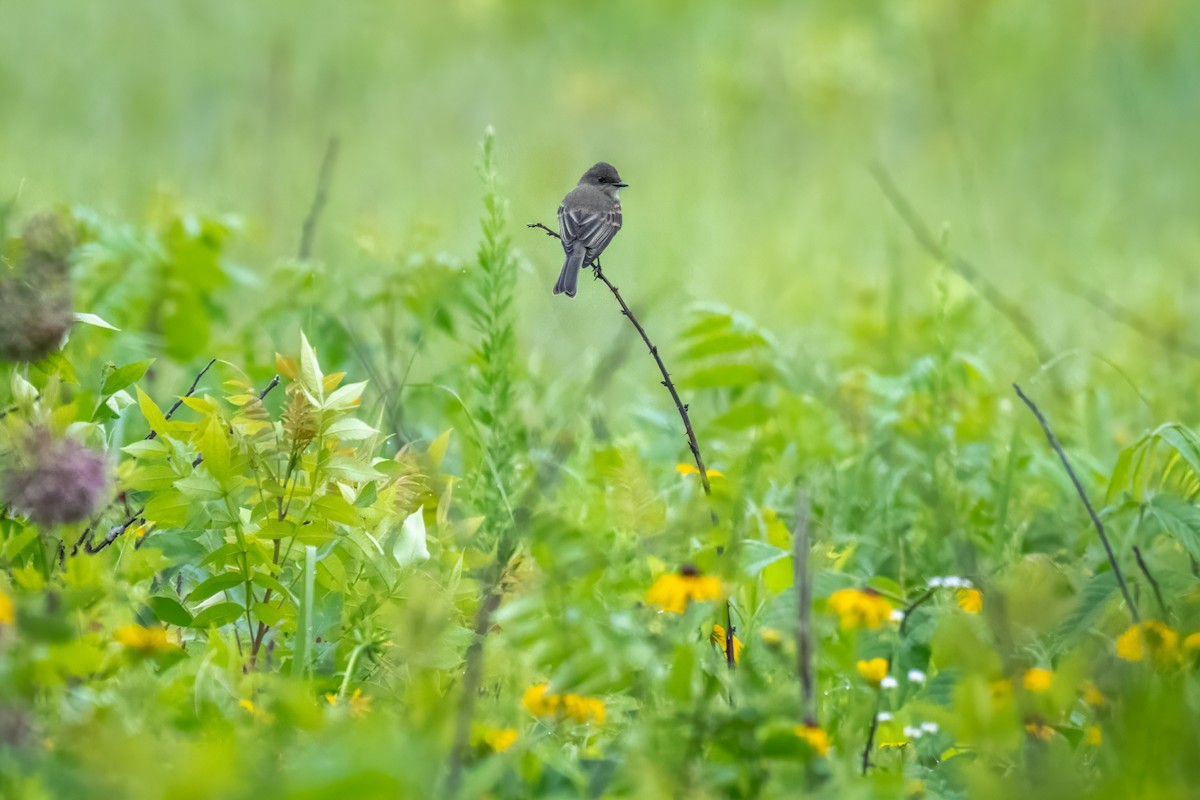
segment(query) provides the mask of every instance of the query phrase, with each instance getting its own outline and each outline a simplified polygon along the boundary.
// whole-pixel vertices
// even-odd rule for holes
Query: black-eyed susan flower
[[[488,747],[495,752],[500,753],[505,752],[511,748],[518,738],[518,733],[513,727],[499,729],[495,728],[487,728],[482,731],[481,738]]]
[[[727,648],[727,636],[726,629],[722,626],[718,624],[714,624],[712,632],[710,636],[710,642],[720,647],[722,654],[727,660],[729,656]],[[735,664],[740,662],[741,653],[744,646],[740,639],[735,634],[732,638],[733,642],[733,656]]]
[[[807,724],[795,726],[794,732],[797,737],[807,742],[814,752],[821,757],[825,757],[829,751],[830,743],[829,738],[826,732],[818,726]]]
[[[1024,690],[1036,693],[1043,693],[1049,691],[1053,682],[1053,674],[1050,670],[1039,668],[1030,668],[1024,674],[1022,682]]]
[[[864,678],[871,687],[879,687],[889,670],[889,664],[887,660],[883,658],[875,658],[868,660],[859,660],[856,664],[856,668],[860,676]]]
[[[695,601],[699,602],[721,598],[722,593],[721,579],[711,576],[702,576],[694,566],[684,565],[678,573],[664,575],[657,579],[647,591],[646,596],[647,603],[667,612],[683,614],[690,602]]]
[[[2,591],[0,591],[0,625],[12,625],[15,621],[15,612],[14,605],[10,597]]]
[[[166,629],[158,626],[146,627],[136,624],[131,624],[117,628],[114,632],[114,639],[127,649],[145,656],[151,656],[178,649],[178,645],[169,638]]]
[[[583,696],[575,694],[566,694],[561,696],[561,703],[564,716],[580,724],[592,722],[599,724],[605,722],[606,712],[605,704],[599,698]]]
[[[1107,699],[1094,683],[1090,681],[1086,681],[1083,686],[1083,691],[1082,695],[1084,702],[1093,707],[1098,708],[1107,704]]]
[[[832,593],[827,602],[829,609],[838,615],[840,627],[845,630],[861,627],[877,629],[886,621],[890,619],[893,608],[891,602],[874,590],[842,589]]]
[[[1119,658],[1129,661],[1138,661],[1149,660],[1157,666],[1166,666],[1179,661],[1178,634],[1164,623],[1158,620],[1148,620],[1132,626],[1120,635],[1116,642],[1116,653]]]
[[[1034,738],[1044,741],[1048,741],[1054,737],[1057,732],[1056,729],[1042,722],[1036,721],[1025,724],[1025,730]]]
[[[532,715],[544,718],[560,716],[571,719],[580,724],[585,724],[590,722],[603,723],[606,717],[606,709],[603,701],[598,698],[582,696],[575,694],[553,694],[548,692],[548,684],[543,683],[531,686],[525,692],[522,699],[522,706]]]

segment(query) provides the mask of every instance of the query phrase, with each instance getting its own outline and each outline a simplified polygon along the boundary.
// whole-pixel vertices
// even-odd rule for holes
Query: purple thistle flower
[[[56,438],[45,428],[38,428],[30,433],[16,459],[17,464],[5,470],[0,486],[5,504],[18,513],[26,514],[36,524],[46,526],[79,522],[92,516],[106,498],[111,484],[108,462],[104,455],[88,448],[70,437]]]

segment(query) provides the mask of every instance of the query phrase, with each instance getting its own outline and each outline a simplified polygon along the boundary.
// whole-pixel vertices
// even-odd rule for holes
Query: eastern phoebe
[[[616,169],[608,163],[599,162],[584,174],[576,187],[564,199],[558,211],[561,241],[566,253],[565,262],[554,289],[554,294],[564,293],[571,298],[576,295],[579,270],[595,261],[622,226],[622,213],[617,190],[629,185],[621,181]]]

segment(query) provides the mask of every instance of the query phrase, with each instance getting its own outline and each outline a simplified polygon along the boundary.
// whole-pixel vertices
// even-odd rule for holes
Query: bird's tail
[[[578,274],[583,265],[587,249],[583,244],[577,242],[567,254],[565,262],[554,289],[554,294],[564,293],[569,297],[574,297],[577,292]]]

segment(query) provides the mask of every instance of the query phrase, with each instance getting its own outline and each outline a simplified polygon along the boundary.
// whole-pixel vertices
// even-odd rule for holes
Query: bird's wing
[[[619,201],[603,212],[585,208],[573,208],[569,210],[565,206],[560,206],[558,213],[560,228],[564,246],[569,249],[576,243],[582,243],[593,256],[598,256],[610,242],[622,225],[622,213]]]

